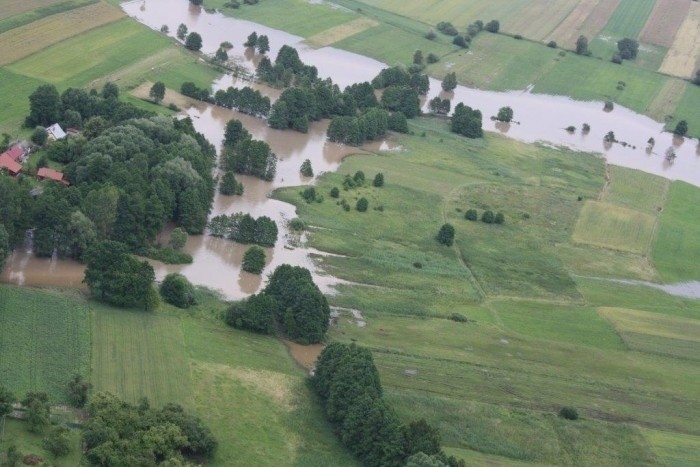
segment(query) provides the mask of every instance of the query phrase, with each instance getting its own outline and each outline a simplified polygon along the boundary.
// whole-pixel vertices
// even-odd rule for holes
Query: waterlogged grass
[[[663,280],[669,282],[700,280],[700,264],[697,260],[700,256],[700,244],[697,240],[700,233],[700,224],[697,220],[700,215],[700,191],[695,187],[683,182],[675,182],[671,185],[665,209],[661,215],[658,233],[653,246],[652,255],[653,261]]]
[[[76,86],[80,87],[130,64],[158,52],[168,46],[169,40],[164,36],[156,33],[127,18],[115,23],[87,32],[50,47],[11,65],[9,69],[15,73],[51,82],[62,87]]]
[[[86,376],[89,372],[90,348],[90,315],[86,304],[70,295],[57,292],[11,287],[0,284],[0,372],[2,384],[19,396],[23,396],[28,391],[42,391],[47,393],[53,403],[65,403],[67,398],[66,384],[76,372]]]

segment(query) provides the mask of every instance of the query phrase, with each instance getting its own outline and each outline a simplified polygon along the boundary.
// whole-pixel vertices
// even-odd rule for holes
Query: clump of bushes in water
[[[306,227],[304,222],[299,218],[295,218],[290,221],[289,226],[291,230],[299,232],[305,230]]]
[[[242,269],[247,272],[254,274],[261,274],[264,268],[265,264],[266,257],[265,253],[263,249],[257,246],[253,246],[247,250],[244,255],[242,265]]]
[[[303,176],[308,177],[313,177],[314,175],[313,169],[311,165],[311,163],[309,159],[305,159],[300,168],[300,172]]]
[[[369,350],[352,344],[331,343],[323,350],[318,359],[315,373],[311,380],[311,386],[321,399],[327,420],[336,425],[339,437],[348,448],[364,465],[374,466],[423,465],[438,465],[450,467],[465,466],[464,462],[448,456],[441,450],[441,442],[438,430],[422,419],[404,425],[384,398],[379,374]]]
[[[238,213],[229,215],[220,215],[213,218],[210,222],[208,226],[211,235],[228,239],[241,243],[248,244],[252,243],[267,247],[273,247],[277,241],[278,233],[278,229],[275,221],[266,216],[262,216],[256,219],[246,213]]]
[[[149,248],[144,252],[144,256],[168,264],[191,264],[193,260],[192,256],[185,252],[177,250],[173,248],[157,245],[157,246]]]
[[[561,408],[558,414],[560,417],[569,420],[577,420],[579,417],[577,410],[573,407],[567,406]]]
[[[317,343],[323,340],[329,325],[330,309],[325,297],[314,283],[310,272],[305,268],[287,265],[277,267],[270,277],[267,285],[261,292],[231,306],[226,312],[226,322],[234,327],[264,334],[273,334],[277,327],[285,335],[296,342],[307,344]]]
[[[227,196],[236,195],[242,195],[244,192],[244,187],[242,183],[237,181],[233,172],[231,171],[227,171],[222,178],[219,188],[219,192],[224,195],[229,195]]]

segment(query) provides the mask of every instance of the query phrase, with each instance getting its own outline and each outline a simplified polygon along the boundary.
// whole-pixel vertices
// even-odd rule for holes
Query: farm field
[[[678,30],[673,43],[666,58],[660,68],[661,72],[685,78],[691,77],[697,68],[700,57],[700,6],[697,2],[693,2],[686,17]]]
[[[90,4],[96,3],[100,0],[66,0],[62,1],[50,0],[38,0],[40,1],[17,2],[13,2],[9,5],[4,5],[3,13],[0,16],[0,34],[11,29],[28,24],[44,17],[78,8]],[[30,7],[26,11],[24,7]]]
[[[692,3],[687,0],[657,0],[648,20],[640,34],[639,39],[644,43],[667,47],[672,47],[677,32],[686,16]]]
[[[674,114],[675,116],[674,122],[670,123],[667,127],[675,126],[675,122],[682,120],[687,120],[689,127],[689,133],[696,136],[699,132],[694,128],[700,128],[700,114],[697,110],[700,106],[700,86],[688,85],[683,93],[677,108]]]
[[[73,295],[48,291],[26,290],[0,284],[0,372],[3,384],[18,395],[23,395],[28,391],[45,391],[54,403],[65,403],[67,398],[66,384],[76,372],[86,376],[89,372],[90,352],[90,316],[86,304],[75,300]]]
[[[652,215],[629,209],[615,206],[611,204],[592,201],[587,201],[582,210],[573,233],[573,241],[635,253],[643,253],[647,251],[652,236],[655,219]]]
[[[330,340],[355,341],[372,349],[389,400],[403,417],[422,416],[439,427],[448,451],[470,459],[493,458],[495,463],[526,462],[563,465],[640,464],[660,462],[667,451],[652,449],[646,428],[662,429],[681,440],[698,435],[687,410],[696,411],[697,391],[685,385],[698,376],[691,357],[697,352],[694,332],[700,311],[699,301],[673,297],[655,289],[581,277],[577,274],[600,276],[604,270],[612,277],[659,277],[645,256],[660,207],[673,212],[675,183],[633,170],[610,166],[610,184],[603,184],[603,164],[597,159],[514,142],[489,133],[482,142],[453,137],[436,120],[418,119],[410,123],[415,136],[398,136],[402,151],[347,157],[337,173],[321,175],[316,188],[325,194],[346,175],[362,169],[369,178],[376,172],[385,173],[385,187],[340,191],[351,205],[362,195],[370,201],[367,213],[344,212],[334,202],[304,204],[295,188],[281,189],[274,196],[296,204],[299,215],[311,228],[310,246],[342,255],[318,258],[326,271],[354,283],[338,287],[339,294],[328,297],[333,305],[360,310],[367,325],[359,328],[351,314],[342,311]],[[607,208],[598,214],[633,213],[644,221],[644,237],[635,253],[571,243],[577,224],[586,221],[586,207],[602,203],[575,201],[578,194],[589,200],[602,196]],[[468,209],[504,211],[506,222],[502,227],[464,220],[464,212]],[[433,263],[442,248],[443,271],[464,271],[462,282],[471,284],[471,294],[435,272]],[[456,244],[451,248],[438,245],[433,236],[444,219],[456,226]],[[555,415],[557,406],[572,404],[583,413],[583,422],[569,426]],[[625,246],[622,230],[611,225],[603,236]],[[457,312],[471,320],[464,324],[446,318]],[[461,304],[449,299],[460,292]],[[433,296],[433,303],[425,303],[423,296]],[[644,390],[634,381],[644,379]]]

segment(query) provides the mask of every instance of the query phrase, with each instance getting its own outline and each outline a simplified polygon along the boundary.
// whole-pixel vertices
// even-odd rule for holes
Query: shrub
[[[68,429],[61,427],[57,427],[51,431],[48,437],[43,440],[43,447],[48,451],[56,458],[65,456],[71,452],[71,441],[69,435]]]
[[[30,138],[33,143],[39,146],[43,146],[47,142],[48,138],[48,134],[46,130],[41,126],[37,126],[33,131]]]
[[[473,221],[477,221],[478,219],[478,214],[476,210],[477,209],[468,209],[465,214],[465,219],[468,220]]]
[[[502,212],[498,212],[495,217],[493,221],[497,224],[504,224],[505,220],[505,217],[503,213]]]
[[[160,286],[160,293],[165,301],[179,308],[187,308],[192,305],[196,304],[194,286],[183,275],[176,273],[172,273],[167,275]]]
[[[245,253],[243,258],[242,269],[247,272],[254,274],[261,274],[264,268],[266,256],[264,250],[258,246],[251,246]]]
[[[73,378],[68,384],[68,394],[71,405],[77,408],[83,408],[87,402],[89,391],[92,387],[91,383],[83,379],[81,375],[76,373]]]
[[[608,101],[605,102],[604,106],[604,110],[607,111],[612,111],[614,108],[614,104],[613,102],[608,100]]]
[[[585,133],[589,133],[591,128],[589,124],[585,123],[582,126],[582,133],[587,134]]]
[[[233,327],[263,334],[273,334],[275,327],[275,317],[274,315],[277,304],[274,298],[264,294],[259,294],[251,296],[245,300],[231,305],[227,311],[226,316],[226,323]]]
[[[422,269],[423,266],[421,262],[414,262],[413,265],[413,267],[418,269]]]
[[[618,53],[614,54],[611,60],[612,63],[618,64],[622,64],[623,58],[622,60],[622,56]],[[617,86],[618,90],[621,90],[619,85]]]
[[[566,128],[566,131],[570,133],[574,133],[576,131],[576,127],[572,125]]]
[[[437,37],[435,32],[431,29],[424,35],[425,38],[429,40],[433,40]]]
[[[673,132],[675,135],[684,136],[687,134],[688,129],[688,125],[686,120],[680,120],[676,126]]]
[[[357,186],[362,186],[364,183],[365,179],[365,175],[363,171],[358,171],[353,175],[353,180]]]
[[[550,41],[547,43],[547,47],[552,48],[557,48],[557,45],[556,41]]]
[[[427,57],[427,63],[429,64],[433,64],[438,62],[439,61],[439,57],[435,54],[433,53],[429,53]]]
[[[490,22],[485,25],[484,29],[489,32],[493,33],[497,33],[498,32],[500,28],[500,24],[498,20],[491,20]]]
[[[496,119],[499,121],[507,123],[511,122],[511,121],[513,117],[513,111],[511,107],[506,106],[499,109]]]
[[[384,184],[384,178],[383,173],[380,172],[375,175],[373,182],[373,186],[376,187],[382,187]]]
[[[306,227],[304,222],[299,218],[295,218],[290,221],[289,226],[291,230],[296,231],[301,231],[305,230]]]
[[[368,201],[366,198],[362,197],[357,201],[356,206],[357,211],[362,212],[366,212],[368,208]]]
[[[454,241],[455,235],[455,231],[454,227],[450,224],[446,222],[440,229],[437,235],[437,241],[442,244],[448,246],[452,246]]]
[[[577,410],[573,407],[567,406],[566,407],[562,407],[559,412],[559,416],[562,418],[569,420],[576,420],[579,418]]]
[[[192,257],[188,252],[179,251],[169,247],[154,246],[148,249],[143,255],[147,257],[167,264],[190,264],[194,261]]]
[[[309,187],[305,189],[304,189],[301,194],[302,198],[308,203],[310,203],[316,200],[316,191],[314,187]]]
[[[490,224],[495,222],[495,216],[492,210],[486,210],[482,215],[481,221],[485,223]]]
[[[176,227],[171,233],[170,239],[169,243],[171,247],[177,250],[181,249],[186,243],[188,239],[188,235],[184,229],[180,227]]]
[[[452,42],[455,45],[459,47],[464,48],[468,47],[467,43],[463,36],[458,35],[456,36],[455,36]]]
[[[467,317],[460,313],[452,313],[449,317],[450,320],[457,322],[468,322],[469,320]]]
[[[339,198],[339,190],[337,187],[333,187],[330,191],[330,196],[333,198]]]
[[[522,40],[523,38],[523,36],[519,34],[515,34],[514,36],[513,34],[513,38],[517,40]]]

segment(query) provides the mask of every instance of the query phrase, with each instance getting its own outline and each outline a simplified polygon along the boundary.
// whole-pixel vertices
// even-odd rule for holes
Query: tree
[[[243,259],[242,265],[242,269],[247,272],[254,274],[261,274],[264,268],[265,264],[266,256],[264,250],[258,246],[251,246],[245,253]]]
[[[384,184],[384,177],[383,173],[379,172],[375,176],[373,180],[373,186],[376,187],[382,187]]]
[[[215,54],[215,60],[222,63],[228,61],[229,57],[227,51],[222,48],[218,48]]]
[[[191,4],[196,5],[194,6],[199,6],[203,5],[204,1],[205,0],[189,0]]]
[[[117,84],[112,82],[106,82],[103,87],[102,91],[102,95],[103,99],[108,100],[116,100],[119,96],[119,88]]]
[[[576,46],[575,50],[576,54],[581,55],[590,55],[590,53],[588,49],[588,40],[585,36],[581,35],[580,35],[576,42]]]
[[[184,247],[188,239],[188,235],[184,229],[180,227],[176,227],[171,233],[169,242],[170,246],[174,249],[179,250]]]
[[[49,84],[40,86],[29,96],[30,106],[30,113],[27,121],[32,125],[40,125],[45,127],[57,122],[59,118],[61,110],[61,103],[59,94],[55,86]]]
[[[149,97],[155,101],[153,102],[160,103],[164,99],[165,93],[165,85],[162,81],[158,81],[151,86],[149,93]]]
[[[428,455],[436,454],[440,451],[441,441],[439,431],[428,423],[423,419],[411,422],[404,429],[404,434],[408,456],[421,452]]]
[[[167,34],[169,33],[169,29],[168,25],[164,24],[163,24],[160,29],[160,33],[161,32],[165,34]]]
[[[482,215],[482,219],[481,217],[482,222],[489,224],[494,223],[495,219],[495,216],[492,210],[486,210]]]
[[[700,85],[700,69],[698,69],[695,74],[694,78],[693,79],[693,83],[697,85]]]
[[[182,23],[178,26],[176,34],[177,38],[184,41],[187,35],[188,31],[188,30],[187,26],[183,23]]]
[[[339,190],[337,187],[333,187],[330,191],[330,196],[333,198],[339,198]]]
[[[258,38],[257,32],[253,31],[247,38],[246,42],[244,44],[245,47],[256,47]]]
[[[243,127],[242,122],[236,119],[232,119],[227,122],[225,130],[224,139],[224,144],[230,145],[234,146],[244,139],[250,139],[251,137],[250,133]]]
[[[257,39],[256,44],[257,50],[259,54],[266,54],[270,49],[269,40],[267,36],[268,35],[260,35]]]
[[[680,120],[673,131],[674,134],[680,136],[685,136],[687,133],[688,129],[688,125],[686,120]]]
[[[478,214],[476,210],[474,209],[470,209],[466,211],[465,215],[465,219],[467,220],[474,221],[478,220]]]
[[[263,334],[273,334],[275,330],[275,312],[277,304],[274,298],[268,295],[261,293],[262,294],[252,295],[245,300],[231,305],[226,312],[226,323],[233,327]]]
[[[617,45],[621,59],[630,60],[636,59],[638,52],[639,48],[639,44],[636,40],[628,38],[623,38],[617,42]]]
[[[0,419],[6,415],[10,414],[13,410],[13,404],[15,401],[14,394],[4,387],[5,386],[0,386]]]
[[[437,241],[442,244],[448,246],[452,246],[455,236],[455,229],[451,224],[447,223],[442,225],[437,235]]]
[[[223,175],[219,190],[221,194],[229,196],[234,195],[242,195],[244,190],[243,184],[237,181],[233,172],[227,171]]]
[[[455,110],[451,119],[451,131],[460,134],[469,138],[479,138],[483,136],[482,123],[482,116],[480,111],[464,105],[463,103],[459,103],[455,108]]]
[[[485,25],[484,29],[489,32],[494,33],[498,33],[500,28],[500,24],[498,20],[491,20]]]
[[[409,131],[407,119],[405,115],[400,111],[391,113],[389,117],[388,122],[388,129],[400,133],[407,134]]]
[[[177,273],[169,273],[164,279],[160,286],[159,291],[165,301],[179,308],[185,309],[196,304],[195,293],[195,289],[188,279],[182,275]]]
[[[76,373],[73,378],[68,384],[68,394],[71,405],[77,408],[83,408],[87,402],[89,391],[92,387],[91,383],[83,379],[82,375]]]
[[[49,401],[47,394],[42,392],[28,392],[25,398],[22,402],[23,407],[25,407],[26,411],[25,419],[27,423],[28,430],[33,433],[41,433],[43,430],[49,423],[50,410]]]
[[[48,133],[45,128],[41,126],[37,126],[33,131],[30,137],[31,141],[35,144],[39,146],[43,146],[47,142],[48,138]]]
[[[406,461],[406,467],[448,467],[448,464],[444,463],[436,456],[430,456],[422,452],[419,452],[409,457]]]
[[[455,36],[452,42],[455,45],[462,48],[467,48],[468,46],[467,42],[463,36],[458,35],[456,36]]]
[[[510,123],[513,117],[513,112],[512,108],[508,107],[504,107],[500,108],[496,117],[497,120],[503,122]]]
[[[362,197],[357,201],[356,206],[356,208],[358,212],[366,212],[368,208],[368,201],[366,198]]]
[[[416,50],[413,56],[413,63],[417,65],[423,65],[424,61],[423,52],[420,50]]]
[[[43,441],[43,447],[48,451],[56,458],[66,456],[71,450],[71,441],[68,429],[61,427],[56,427],[51,432]]]
[[[309,159],[305,159],[300,168],[300,171],[303,176],[308,177],[313,177],[314,173]]]
[[[447,73],[445,77],[442,82],[442,88],[445,92],[449,92],[453,91],[456,87],[457,85],[456,72],[450,72],[452,73]]]
[[[202,38],[199,34],[195,32],[190,32],[187,36],[185,40],[185,48],[194,51],[199,51],[202,46]]]

